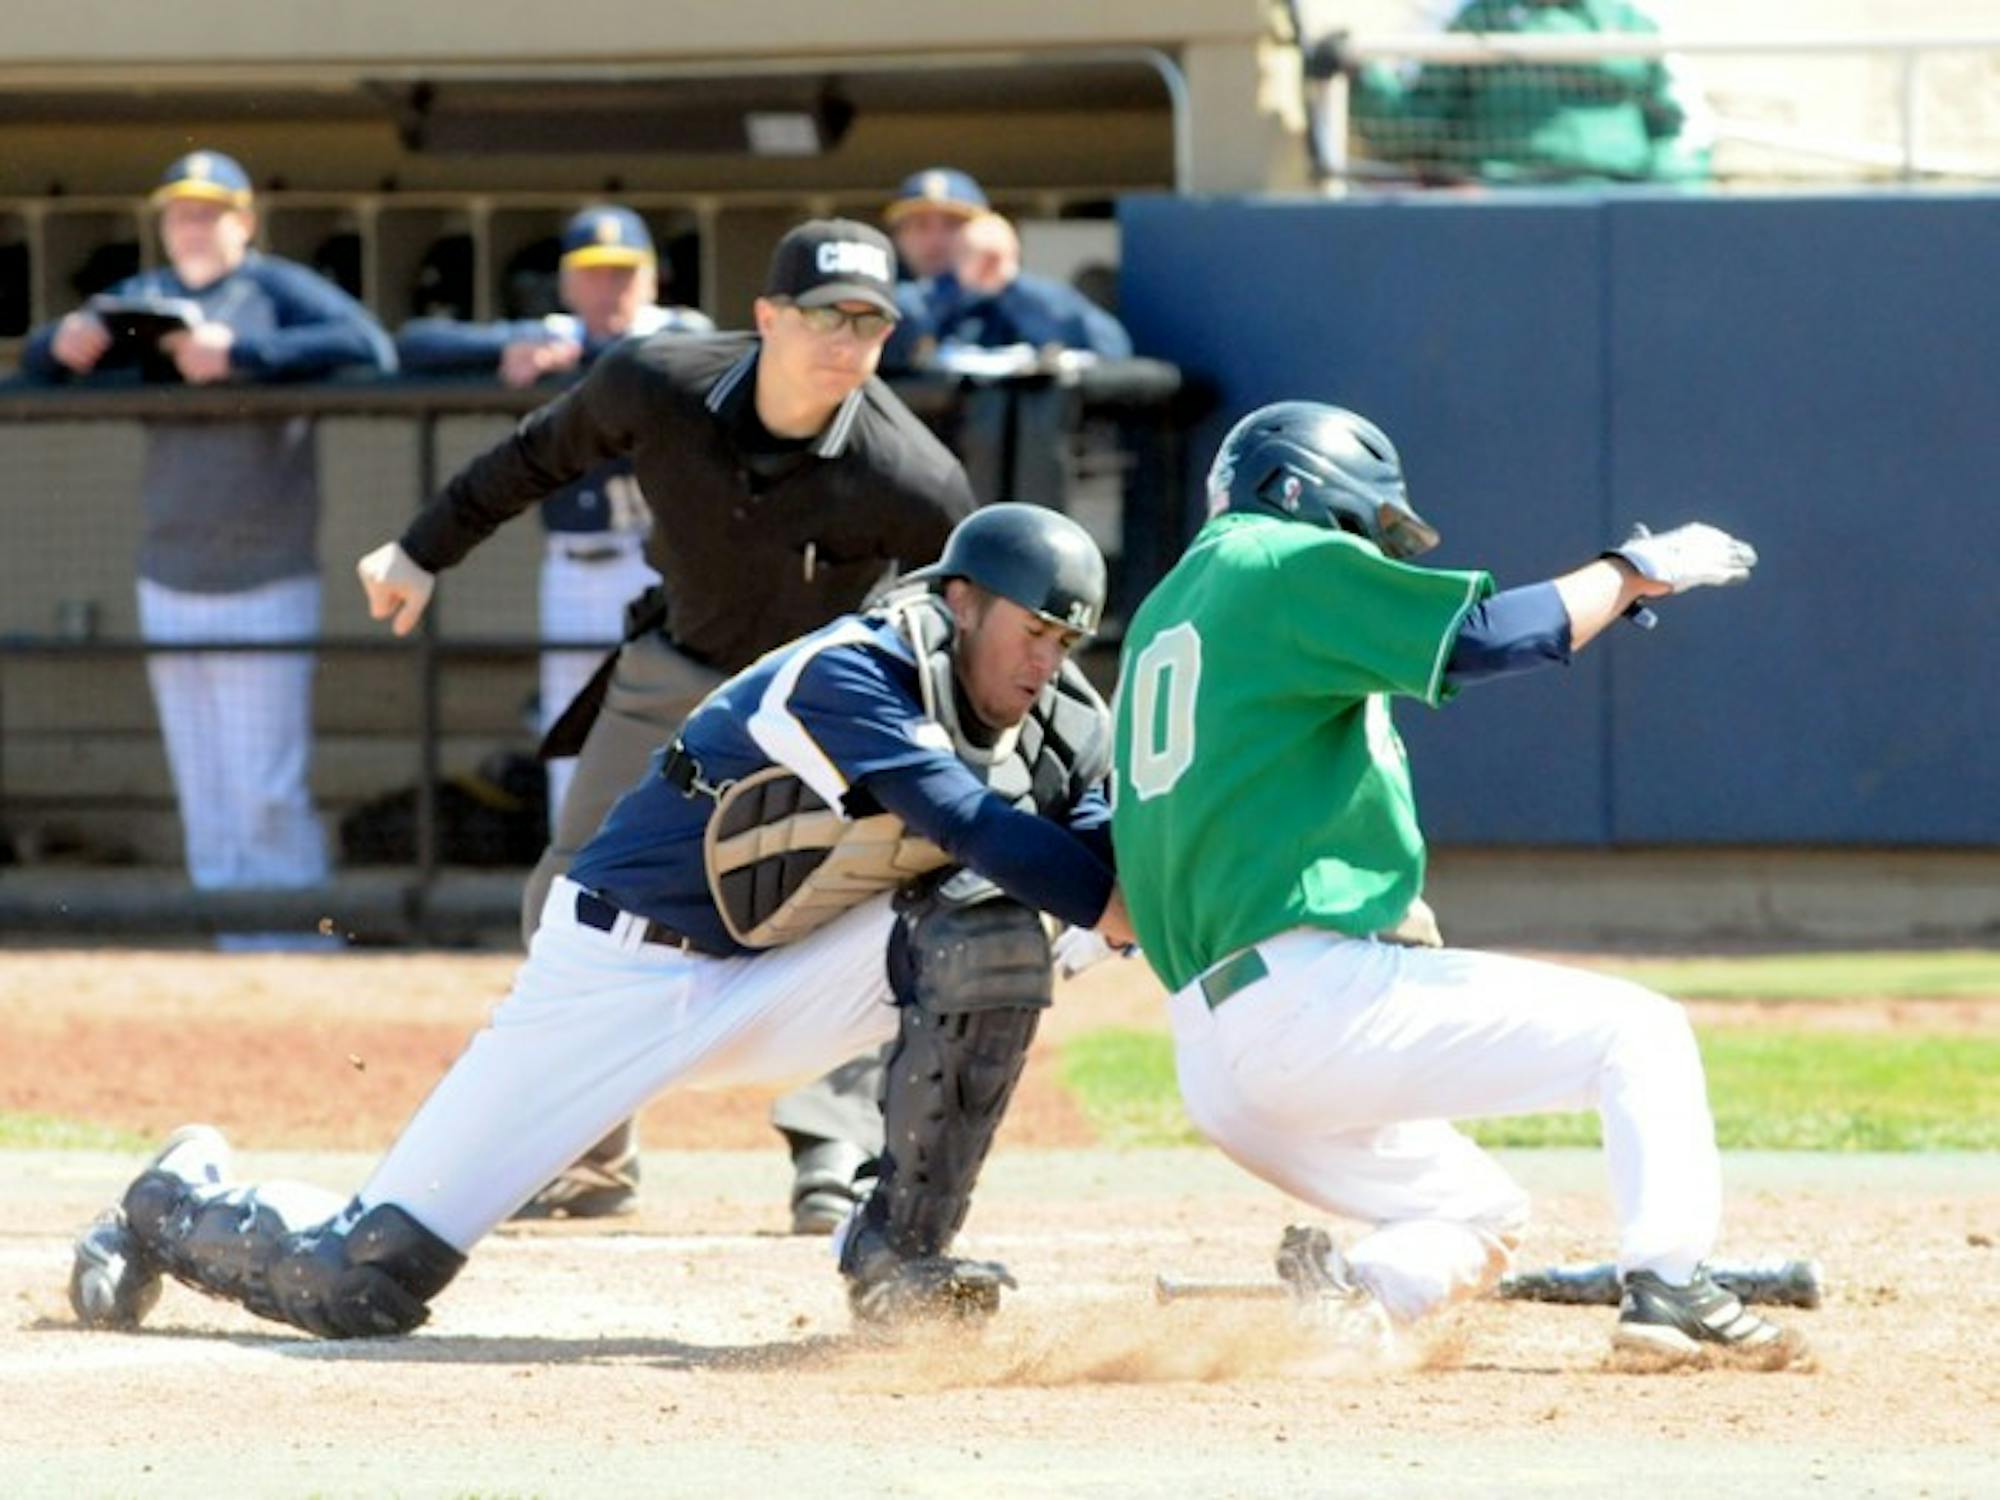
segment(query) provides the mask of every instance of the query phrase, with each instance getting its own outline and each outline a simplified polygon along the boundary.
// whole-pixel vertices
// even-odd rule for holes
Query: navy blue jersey
[[[370,373],[393,374],[397,368],[394,346],[369,313],[344,291],[303,265],[252,250],[235,269],[200,289],[187,287],[169,265],[146,271],[117,283],[103,295],[109,297],[150,296],[193,302],[204,320],[228,325],[232,333],[231,372],[246,379],[269,381],[320,378],[344,367],[357,367]],[[37,329],[22,352],[22,370],[32,379],[61,380],[72,376],[49,352],[59,320]],[[177,379],[170,362],[163,362],[162,378]]]
[[[141,489],[142,524],[137,562],[139,577],[185,593],[228,594],[317,573],[319,497],[315,427],[299,417],[177,421],[165,415],[148,423]],[[343,370],[387,375],[396,369],[394,346],[368,313],[347,293],[302,265],[252,251],[235,270],[200,288],[191,288],[167,265],[127,279],[110,290],[109,297],[145,296],[192,302],[203,320],[228,326],[233,338],[229,354],[232,382],[272,382],[327,377]],[[36,330],[23,351],[22,373],[32,380],[59,381],[111,373],[119,361],[135,357],[145,380],[180,381],[172,360],[156,349],[140,353],[117,345],[90,376],[77,378],[51,351],[59,321]]]
[[[832,807],[852,817],[886,810],[959,863],[991,879],[1016,900],[1080,926],[1095,925],[1111,893],[1107,807],[1100,785],[1042,816],[1012,806],[957,757],[948,730],[924,712],[914,651],[898,626],[883,617],[849,615],[764,657],[713,692],[688,719],[679,740],[710,786],[736,781],[776,765],[791,771]],[[625,910],[659,921],[713,952],[749,952],[732,940],[710,894],[702,841],[715,802],[701,790],[682,791],[660,775],[664,751],[656,753],[645,778],[621,798],[571,866],[570,877]]]
[[[1024,272],[1000,292],[991,296],[969,295],[960,290],[952,303],[932,309],[933,328],[940,343],[958,342],[991,349],[1023,343],[1039,348],[1054,345],[1088,351],[1107,359],[1124,359],[1132,356],[1132,343],[1122,324],[1071,285]]]

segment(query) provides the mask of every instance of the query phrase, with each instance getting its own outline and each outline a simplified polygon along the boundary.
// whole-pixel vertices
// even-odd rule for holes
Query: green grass
[[[0,1149],[38,1149],[99,1150],[127,1153],[151,1151],[157,1143],[138,1133],[55,1116],[0,1111]]]
[[[1078,1103],[1106,1146],[1129,1147],[1195,1144],[1201,1139],[1187,1120],[1180,1103],[1171,1038],[1161,1033],[1109,1027],[1074,1036],[1060,1049],[1060,1080]]]
[[[2000,1040],[1977,1037],[1725,1030],[1704,1030],[1701,1039],[1720,1144],[1725,1148],[1849,1151],[2000,1150]],[[1195,1145],[1199,1140],[1180,1108],[1170,1038],[1161,1033],[1108,1028],[1074,1037],[1061,1051],[1061,1078],[1108,1146]],[[1595,1114],[1564,1114],[1470,1122],[1468,1129],[1483,1144],[1498,1146],[1590,1146],[1599,1140]]]
[[[2000,950],[1946,950],[1942,951],[1861,951],[1634,962],[1592,962],[1591,967],[1620,975],[1680,999],[1744,1000],[1929,999],[2000,996]]]

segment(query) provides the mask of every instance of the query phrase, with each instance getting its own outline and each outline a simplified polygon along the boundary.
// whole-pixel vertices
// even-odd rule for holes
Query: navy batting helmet
[[[1208,483],[1211,511],[1260,512],[1364,536],[1392,558],[1411,559],[1437,546],[1439,534],[1410,506],[1396,448],[1377,426],[1352,411],[1316,402],[1288,401],[1264,406],[1240,420],[1226,437],[1211,467]]]
[[[1089,533],[1067,516],[1034,504],[997,503],[980,508],[953,529],[938,562],[907,576],[936,583],[960,576],[1063,628],[1091,635],[1098,628],[1107,592],[1106,563]]]

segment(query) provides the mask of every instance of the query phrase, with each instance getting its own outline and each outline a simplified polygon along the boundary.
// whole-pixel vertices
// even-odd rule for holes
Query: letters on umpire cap
[[[862,302],[893,319],[900,314],[895,298],[895,255],[887,238],[875,228],[851,219],[810,220],[787,232],[774,253],[765,290],[766,296],[787,298],[800,307],[826,306],[843,302]]]

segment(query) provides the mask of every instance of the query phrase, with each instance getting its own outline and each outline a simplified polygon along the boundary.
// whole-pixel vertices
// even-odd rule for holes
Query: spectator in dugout
[[[413,373],[484,373],[515,389],[587,369],[602,351],[626,336],[715,332],[712,321],[695,308],[658,304],[662,268],[647,224],[635,211],[619,205],[596,205],[577,212],[561,231],[557,295],[563,310],[540,319],[473,323],[444,318],[413,319],[397,335],[402,368]],[[547,536],[539,580],[540,639],[569,649],[545,650],[541,656],[538,698],[540,729],[544,734],[584,687],[608,648],[623,637],[626,605],[661,581],[643,553],[652,517],[627,457],[619,457],[555,492],[537,507]],[[548,815],[551,832],[577,762],[570,756],[548,760]]]
[[[207,385],[321,378],[342,370],[394,372],[394,347],[370,315],[347,294],[306,267],[253,249],[258,223],[250,177],[231,157],[204,149],[172,162],[152,197],[167,264],[122,281],[77,310],[33,332],[22,355],[23,376],[46,383],[81,379],[122,368],[150,381]],[[159,419],[146,423],[137,568],[138,627],[148,642],[309,642],[319,633],[321,589],[316,544],[319,503],[315,428],[304,415],[191,420]],[[161,651],[147,656],[147,669],[181,816],[188,874],[199,889],[311,887],[326,880],[328,856],[309,790],[314,659],[310,652]],[[224,947],[321,946],[319,934],[225,933]]]
[[[990,211],[969,221],[961,233],[954,273],[959,297],[933,324],[940,358],[947,360],[954,346],[990,349],[1025,346],[1040,354],[1064,350],[1085,352],[1107,360],[1132,357],[1131,339],[1120,322],[1071,285],[1021,270],[1021,240],[1011,221]]]
[[[954,275],[964,225],[990,209],[986,193],[972,176],[951,166],[922,169],[906,178],[882,214],[898,256],[897,301],[901,317],[883,352],[882,367],[888,371],[908,369],[926,363],[935,342],[932,329],[959,295]]]

